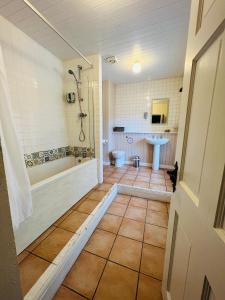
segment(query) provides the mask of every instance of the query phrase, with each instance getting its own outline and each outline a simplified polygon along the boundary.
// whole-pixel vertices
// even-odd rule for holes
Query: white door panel
[[[182,299],[184,293],[185,287],[186,277],[188,269],[189,257],[191,248],[191,244],[189,240],[178,220],[178,222],[176,236],[174,253],[174,257],[171,275],[171,281],[169,289],[171,292],[171,299],[175,300],[179,300]]]
[[[164,274],[162,286],[163,300],[225,300],[225,0],[193,0],[191,11],[185,68],[184,85],[176,158],[180,167],[177,190],[172,198],[170,212]]]
[[[215,213],[218,205],[218,201],[212,201],[212,199],[219,199],[219,197],[223,176],[225,153],[225,134],[224,130],[225,126],[225,55],[225,33],[222,33],[220,40],[220,49],[217,73],[215,80],[214,92],[213,96],[208,128],[207,135],[207,142],[205,146],[204,160],[200,184],[199,197],[204,203],[200,207],[201,213],[207,218],[212,226],[215,222]]]
[[[189,187],[196,196],[198,196],[200,180],[202,168],[206,140],[210,113],[211,109],[211,104],[213,96],[218,57],[220,52],[220,44],[217,40],[210,48],[198,61],[196,65],[194,89],[193,94],[190,121],[186,154],[185,158],[185,162],[183,180]]]

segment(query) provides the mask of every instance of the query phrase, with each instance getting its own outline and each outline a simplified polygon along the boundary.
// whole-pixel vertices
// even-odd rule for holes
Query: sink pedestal
[[[153,155],[153,161],[152,166],[153,170],[159,170],[160,162],[160,145],[164,145],[168,143],[170,141],[166,138],[158,138],[153,137],[149,138],[146,138],[147,143],[154,146]]]
[[[152,169],[155,170],[159,170],[160,162],[160,146],[159,144],[155,144],[154,146],[153,153],[153,160]]]

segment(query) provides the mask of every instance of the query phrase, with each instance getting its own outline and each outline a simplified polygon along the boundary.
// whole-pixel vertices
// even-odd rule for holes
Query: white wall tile
[[[16,124],[17,131],[22,143],[24,153],[28,153],[37,151],[50,149],[68,145],[68,138],[66,126],[65,107],[63,101],[63,67],[61,61],[14,26],[0,16],[0,44],[3,50],[4,61],[6,66],[7,74],[10,90],[13,112]]]
[[[126,131],[133,132],[148,132],[163,131],[166,129],[172,130],[178,127],[181,96],[179,90],[182,86],[183,77],[175,77],[177,78],[172,78],[150,81],[146,81],[137,83],[121,84],[116,85],[116,94],[115,117],[115,126],[124,126]],[[157,99],[159,98],[169,98],[169,111],[168,124],[162,125],[152,125],[150,122],[150,116],[152,99]],[[144,112],[149,112],[149,117],[146,121],[143,116]]]
[[[103,178],[103,159],[102,136],[102,66],[101,57],[98,55],[87,56],[93,65],[93,68],[87,68],[87,64],[81,59],[75,59],[64,62],[64,99],[66,110],[66,115],[69,139],[71,145],[91,147],[95,147],[95,154],[98,161],[98,170],[99,182],[101,182]],[[84,69],[81,73],[81,80],[82,82],[80,86],[81,92],[81,96],[84,100],[82,103],[83,112],[88,114],[84,121],[84,128],[86,136],[85,142],[80,142],[79,139],[80,127],[79,108],[78,101],[74,104],[67,104],[65,101],[66,93],[71,92],[75,92],[77,97],[77,92],[74,80],[72,76],[68,72],[69,69],[76,70],[77,65],[81,65]]]

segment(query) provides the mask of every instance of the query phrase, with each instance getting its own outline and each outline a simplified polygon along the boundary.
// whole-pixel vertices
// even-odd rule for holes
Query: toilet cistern
[[[147,143],[152,145],[154,146],[153,155],[153,162],[152,166],[153,170],[159,170],[160,160],[160,146],[168,143],[169,140],[166,138],[162,138],[150,137],[145,139]]]

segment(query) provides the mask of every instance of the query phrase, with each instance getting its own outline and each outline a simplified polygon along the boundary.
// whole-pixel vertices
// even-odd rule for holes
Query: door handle
[[[171,182],[172,181],[173,192],[177,191],[176,190],[177,177],[178,171],[178,163],[177,160],[174,166],[174,169],[172,170],[167,171],[167,173],[170,177]]]

